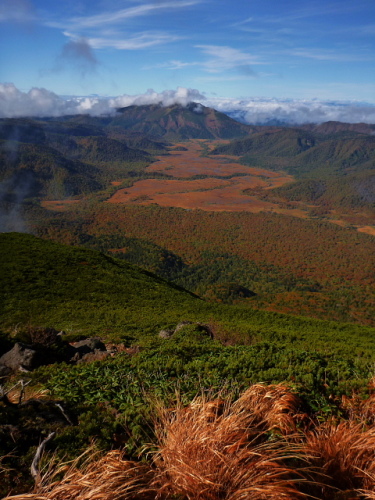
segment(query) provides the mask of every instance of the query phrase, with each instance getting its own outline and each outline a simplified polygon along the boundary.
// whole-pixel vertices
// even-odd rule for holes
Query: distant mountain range
[[[115,115],[101,117],[93,117],[86,115],[39,119],[0,119],[0,203],[30,196],[36,196],[48,199],[57,199],[91,192],[105,187],[116,178],[124,179],[144,174],[144,169],[153,159],[153,155],[168,154],[168,143],[192,139],[232,139],[231,144],[218,146],[211,154],[239,155],[243,163],[275,170],[284,170],[302,181],[282,189],[279,193],[289,199],[302,199],[307,201],[340,197],[341,191],[347,205],[372,205],[375,201],[375,125],[329,122],[318,125],[306,125],[299,127],[251,126],[240,123],[224,114],[196,103],[185,106],[177,105],[166,107],[159,105],[131,106],[119,109]],[[338,180],[338,184],[332,187],[332,179]],[[307,179],[315,181],[306,184]]]

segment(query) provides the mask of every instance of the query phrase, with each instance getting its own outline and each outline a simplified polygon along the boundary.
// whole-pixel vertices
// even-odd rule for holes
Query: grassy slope
[[[117,338],[132,336],[139,339],[150,333],[153,338],[160,328],[172,326],[182,320],[211,321],[229,337],[240,338],[246,343],[263,340],[284,342],[290,339],[301,348],[325,351],[329,348],[342,350],[348,348],[348,354],[365,350],[370,354],[375,348],[375,341],[372,328],[368,328],[251,310],[247,305],[231,306],[207,303],[187,292],[143,270],[95,251],[62,245],[24,234],[10,233],[0,235],[2,257],[0,279],[1,326],[9,332],[17,326],[48,326],[74,333],[96,334]],[[360,338],[359,346],[354,346]]]
[[[1,280],[2,326],[8,329],[19,323],[26,325],[53,325],[60,329],[91,334],[105,331],[118,334],[122,331],[136,330],[141,331],[165,316],[165,311],[180,313],[185,309],[193,309],[198,299],[149,273],[99,253],[79,248],[73,248],[38,239],[29,235],[13,233],[0,234],[1,253],[3,257],[1,264]]]

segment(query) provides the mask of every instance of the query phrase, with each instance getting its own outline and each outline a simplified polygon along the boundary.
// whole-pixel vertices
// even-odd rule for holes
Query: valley
[[[114,178],[110,181],[112,186],[119,188],[108,198],[107,202],[115,204],[144,205],[156,204],[165,207],[176,207],[190,210],[197,209],[209,211],[249,212],[254,213],[269,212],[306,219],[323,217],[326,221],[344,227],[356,228],[359,232],[375,235],[375,216],[365,210],[321,207],[319,203],[292,200],[272,194],[274,189],[287,185],[293,185],[296,181],[295,177],[282,170],[262,168],[243,164],[240,156],[230,155],[220,155],[210,156],[210,151],[229,142],[220,140],[195,139],[187,141],[174,143],[170,146],[168,155],[159,156],[143,170],[150,178],[133,181],[129,187],[121,187],[125,179]],[[80,204],[80,199],[64,199],[62,200],[45,200],[40,203],[44,208],[55,211],[64,211],[69,209],[69,205]],[[159,173],[163,178],[156,177]]]
[[[255,196],[248,196],[242,192],[248,189],[270,189],[293,181],[292,177],[283,173],[241,165],[237,161],[238,157],[221,156],[213,158],[202,154],[209,148],[215,145],[210,142],[197,140],[181,143],[177,143],[168,156],[157,157],[157,161],[148,166],[144,171],[148,173],[162,173],[174,178],[166,180],[151,179],[139,181],[129,188],[120,189],[107,201],[111,203],[136,203],[145,205],[155,203],[161,206],[171,206],[189,209],[199,209],[213,211],[247,211],[255,213],[262,211],[278,211],[278,205],[270,202],[264,201]]]

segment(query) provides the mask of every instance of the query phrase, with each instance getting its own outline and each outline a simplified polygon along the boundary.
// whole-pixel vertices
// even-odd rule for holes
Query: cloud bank
[[[322,123],[328,121],[338,121],[350,123],[375,123],[375,105],[365,103],[333,101],[252,98],[244,99],[222,98],[209,98],[197,90],[179,87],[175,90],[166,90],[159,93],[149,89],[145,94],[131,95],[125,95],[109,98],[94,96],[64,98],[48,90],[41,88],[34,88],[27,92],[22,92],[12,84],[0,84],[0,118],[11,117],[39,117],[48,116],[55,117],[67,115],[84,114],[95,116],[115,113],[117,108],[126,107],[132,105],[160,104],[166,106],[177,104],[184,106],[191,102],[197,102],[221,111],[244,123],[253,124],[282,123],[295,125],[307,123]]]
[[[256,98],[242,99],[233,99],[217,98],[209,101],[211,106],[220,111],[228,114],[232,117],[244,123],[257,125],[274,122],[294,125],[312,123],[321,123],[329,121],[338,121],[348,123],[375,123],[375,105],[367,103],[342,101],[304,100]]]
[[[42,117],[50,116],[55,117],[67,115],[86,114],[96,116],[115,113],[117,108],[125,107],[133,105],[161,104],[167,106],[178,104],[185,106],[191,102],[200,102],[206,98],[198,90],[179,87],[175,90],[168,90],[158,93],[153,90],[148,90],[145,94],[133,95],[124,95],[112,98],[105,98],[96,96],[63,98],[52,92],[43,88],[33,88],[28,93],[18,90],[12,83],[7,84],[0,84],[0,118],[11,117]]]

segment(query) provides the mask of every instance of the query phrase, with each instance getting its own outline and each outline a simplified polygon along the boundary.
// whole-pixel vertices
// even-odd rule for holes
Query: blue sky
[[[32,87],[45,88],[59,95],[89,95],[116,96],[124,94],[141,94],[152,88],[157,92],[180,87],[197,90],[208,98],[223,97],[238,99],[252,97],[310,100],[353,100],[375,103],[375,0],[310,0],[265,0],[261,1],[240,0],[0,0],[0,82],[12,82],[19,91],[28,92]]]

